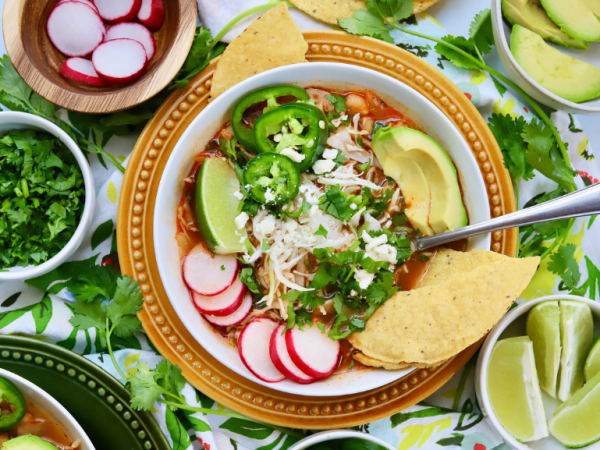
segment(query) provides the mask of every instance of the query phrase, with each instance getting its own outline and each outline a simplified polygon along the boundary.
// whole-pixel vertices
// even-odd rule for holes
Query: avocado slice
[[[32,435],[25,435],[10,440],[4,443],[0,448],[2,450],[57,450],[57,447],[42,439],[36,436]]]
[[[372,141],[372,147],[386,175],[392,177],[399,185],[406,203],[405,212],[412,225],[424,235],[436,234],[466,226],[468,222],[466,210],[463,203],[457,173],[453,163],[446,151],[434,140],[422,132],[406,127],[380,129]]]
[[[560,29],[560,28],[548,15],[539,0],[502,0],[501,4],[504,17],[513,25],[520,25],[538,34],[544,39],[566,47],[570,47],[580,49],[589,49],[588,43],[574,39]]]
[[[595,15],[599,18],[600,18],[600,3],[596,0],[584,0],[584,2]]]
[[[546,43],[540,36],[519,25],[515,25],[512,32],[510,45],[512,54],[521,67],[538,83],[553,93],[567,100],[578,103],[592,99],[600,95],[600,69],[589,64],[564,54]]]
[[[585,0],[540,0],[548,15],[562,30],[575,39],[582,41],[600,41],[600,22],[588,6]]]

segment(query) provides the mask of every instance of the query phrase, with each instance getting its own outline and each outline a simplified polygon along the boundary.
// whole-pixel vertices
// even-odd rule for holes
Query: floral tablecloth
[[[382,439],[400,450],[446,447],[473,450],[509,448],[486,422],[478,407],[474,389],[474,368],[476,355],[465,368],[437,392],[418,405],[388,418],[357,427]],[[66,290],[53,295],[21,282],[0,282],[0,333],[22,333],[33,335],[84,355],[118,378],[118,374],[108,358],[96,353],[96,337],[93,329],[84,331],[73,328],[69,321],[72,314],[69,304],[74,298]],[[175,450],[197,449],[214,450],[246,449],[284,450],[297,440],[269,428],[239,419],[175,412],[157,403],[154,415]],[[397,45],[419,56],[438,68],[458,86],[486,118],[495,113],[525,116],[529,121],[533,116],[528,107],[509,91],[500,93],[496,84],[486,73],[456,68],[438,55],[427,41],[394,31],[393,36]],[[90,260],[98,263],[110,264],[117,260],[115,226],[122,176],[118,170],[111,174],[92,156],[91,161],[97,188],[97,204],[93,224],[81,247],[70,261]],[[575,179],[579,187],[597,182],[600,174],[587,138],[574,119],[567,114],[558,111],[552,118],[567,143],[572,164],[580,175]],[[163,358],[154,351],[145,334],[141,333],[121,344],[116,353],[118,362],[129,376],[139,361],[147,361],[151,368]],[[213,29],[213,36],[234,14],[262,1],[222,0],[199,0],[200,11],[206,25]],[[588,228],[588,219],[578,219],[568,242],[576,245],[576,257],[584,278],[587,272],[582,260],[584,255],[594,262],[600,262],[598,226]],[[549,260],[545,259],[520,302],[551,293],[559,293],[557,277],[546,268]],[[520,185],[521,206],[538,193],[554,189],[553,182],[537,177]],[[416,24],[410,25],[427,34],[440,37],[447,33],[436,19],[425,12],[416,17]],[[107,149],[125,164],[135,142],[134,137],[112,139]],[[187,385],[184,391],[189,405],[217,408],[222,407]],[[297,11],[295,15],[302,28],[325,27]],[[231,39],[235,34],[235,30],[225,37]]]

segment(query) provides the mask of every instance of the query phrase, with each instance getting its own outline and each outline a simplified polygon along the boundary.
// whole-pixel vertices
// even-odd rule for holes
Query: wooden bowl
[[[137,82],[126,86],[95,87],[63,78],[58,69],[67,58],[56,49],[47,36],[46,27],[48,17],[58,0],[5,0],[2,22],[5,45],[9,56],[18,73],[31,88],[40,95],[56,105],[71,110],[88,113],[107,113],[130,108],[152,97],[165,87],[175,76],[183,64],[190,50],[194,36],[197,19],[197,8],[195,0],[165,0],[165,21],[161,29],[153,34],[156,44],[156,52],[149,64],[147,73]]]

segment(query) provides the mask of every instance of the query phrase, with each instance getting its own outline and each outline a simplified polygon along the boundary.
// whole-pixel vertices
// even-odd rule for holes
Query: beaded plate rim
[[[130,393],[122,384],[103,369],[80,355],[56,345],[40,341],[36,339],[22,336],[0,335],[0,368],[3,361],[12,360],[33,366],[39,366],[49,370],[54,369],[63,376],[67,376],[83,385],[92,395],[112,409],[122,417],[123,421],[140,442],[140,447],[146,450],[166,450],[170,448],[166,439],[150,412],[136,411],[130,406]],[[155,425],[152,431],[148,426],[148,421]]]
[[[174,92],[163,104],[143,131],[131,155],[121,189],[117,225],[118,248],[122,270],[139,281],[145,302],[140,317],[148,336],[163,355],[180,366],[189,382],[220,403],[236,411],[273,424],[312,429],[327,429],[352,426],[382,418],[413,405],[436,390],[453,376],[473,355],[482,341],[471,346],[436,369],[418,369],[390,384],[370,391],[339,397],[305,397],[287,394],[256,384],[223,366],[195,341],[177,317],[164,291],[154,257],[152,222],[156,190],[169,155],[178,139],[193,119],[208,104],[212,75],[219,59],[214,59],[210,65],[192,79],[187,87]],[[308,44],[307,60],[312,61],[332,61],[358,65],[392,76],[418,91],[435,104],[456,126],[473,152],[484,178],[492,217],[515,211],[515,199],[509,175],[503,165],[502,154],[485,121],[463,92],[440,72],[425,61],[395,46],[369,38],[353,36],[337,31],[305,31],[304,36]],[[512,229],[493,233],[491,250],[515,257],[517,231]]]

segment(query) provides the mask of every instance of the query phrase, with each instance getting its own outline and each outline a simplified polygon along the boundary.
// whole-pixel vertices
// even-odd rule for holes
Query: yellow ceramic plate
[[[147,334],[160,352],[180,367],[189,382],[218,402],[238,412],[269,423],[296,428],[325,429],[354,426],[383,418],[409,407],[434,392],[462,368],[478,347],[478,342],[436,369],[419,369],[390,384],[370,391],[339,397],[305,397],[283,393],[255,383],[228,369],[201,347],[182,324],[170,303],[160,279],[155,259],[153,240],[153,219],[156,193],[164,167],[177,141],[192,121],[207,105],[212,76],[218,59],[192,79],[186,88],[172,93],[145,128],[131,156],[121,190],[118,219],[118,244],[122,270],[139,281],[145,298],[144,308],[140,316]],[[436,105],[460,130],[478,162],[486,186],[491,216],[495,217],[515,211],[514,196],[509,176],[503,165],[502,154],[485,121],[460,89],[437,70],[423,60],[394,46],[369,38],[357,37],[334,31],[311,31],[303,33],[309,45],[308,61],[328,61],[359,65],[392,76],[421,93]],[[516,229],[493,233],[491,250],[514,257],[517,241]]]

